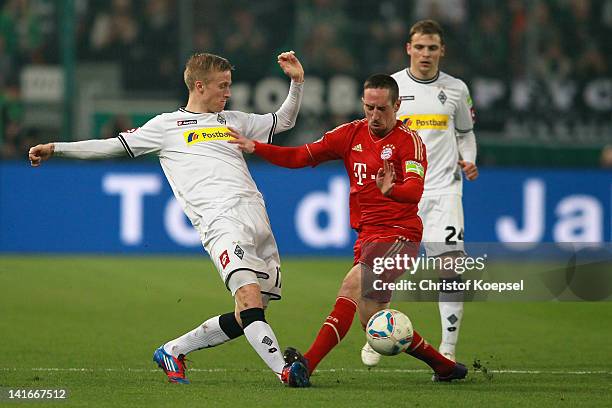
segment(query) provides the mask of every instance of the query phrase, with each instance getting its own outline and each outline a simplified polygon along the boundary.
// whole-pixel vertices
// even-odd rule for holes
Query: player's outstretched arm
[[[126,150],[119,138],[111,138],[113,139],[89,140],[74,142],[58,142],[38,145],[31,148],[28,155],[30,162],[33,167],[37,167],[53,156],[59,156],[69,158],[89,160],[92,159],[102,159],[122,156],[126,155]]]
[[[49,143],[45,144],[40,144],[33,147],[29,149],[28,157],[32,167],[38,167],[45,161],[49,159],[53,155],[55,148],[54,143]]]
[[[235,144],[244,152],[249,154],[254,153],[271,163],[281,167],[292,168],[302,168],[314,164],[314,163],[306,145],[295,147],[282,147],[264,143],[260,143],[247,138],[237,132],[236,129],[229,128],[230,134],[233,138],[227,142],[231,144]]]
[[[278,55],[278,63],[285,74],[292,79],[288,95],[282,105],[275,113],[278,120],[274,133],[276,134],[294,128],[300,107],[303,94],[304,71],[300,62],[292,50],[288,52],[284,52]]]

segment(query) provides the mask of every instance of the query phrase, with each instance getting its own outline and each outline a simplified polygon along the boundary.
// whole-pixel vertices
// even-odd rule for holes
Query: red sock
[[[310,372],[312,373],[321,360],[344,338],[351,326],[357,306],[355,301],[346,297],[338,297],[332,311],[326,320],[309,349],[304,355],[308,362]]]
[[[456,363],[446,358],[442,355],[415,331],[414,330],[412,344],[406,352],[429,365],[433,369],[435,373],[441,376],[445,376],[450,375]]]

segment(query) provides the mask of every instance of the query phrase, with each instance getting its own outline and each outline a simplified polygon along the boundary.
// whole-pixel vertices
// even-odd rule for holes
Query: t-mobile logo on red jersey
[[[367,168],[365,163],[363,163],[355,162],[353,167],[354,171],[354,176],[358,178],[357,183],[359,185],[363,185],[363,179],[367,177],[366,170]]]

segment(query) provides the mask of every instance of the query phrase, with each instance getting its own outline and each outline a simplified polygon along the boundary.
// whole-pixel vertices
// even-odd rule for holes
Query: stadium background
[[[442,69],[465,80],[474,98],[481,178],[465,185],[466,239],[473,242],[596,242],[609,250],[612,233],[612,0],[509,0],[505,1],[431,0],[362,2],[335,0],[290,1],[152,0],[7,0],[0,2],[0,268],[0,336],[8,353],[0,365],[0,391],[5,387],[70,387],[74,405],[155,406],[170,400],[198,405],[203,398],[215,405],[235,406],[248,394],[254,405],[285,406],[287,395],[261,369],[261,364],[241,342],[193,355],[192,390],[161,388],[162,375],[151,367],[150,354],[163,338],[186,331],[211,312],[224,312],[233,305],[185,218],[180,213],[155,159],[80,162],[55,160],[34,171],[26,161],[27,148],[39,142],[114,137],[118,131],[138,126],[157,113],[182,107],[187,95],[181,78],[184,61],[193,50],[219,53],[236,65],[230,108],[258,112],[276,110],[289,85],[275,63],[277,52],[293,48],[306,68],[306,91],[296,128],[276,138],[277,143],[291,145],[311,141],[339,123],[361,116],[359,101],[362,80],[373,72],[395,72],[408,64],[404,46],[410,23],[421,18],[437,18],[447,30],[447,52]],[[357,406],[384,401],[385,392],[394,397],[409,383],[412,402],[421,406],[479,404],[553,406],[564,400],[573,406],[605,404],[609,390],[611,347],[609,341],[610,303],[476,303],[467,304],[459,355],[469,363],[483,362],[492,370],[465,383],[460,392],[431,385],[422,364],[389,358],[375,373],[362,370],[357,351],[364,340],[357,327],[323,365],[314,382],[322,385],[302,401]],[[267,314],[282,342],[306,348],[326,313],[350,260],[352,233],[347,227],[346,178],[338,164],[297,171],[279,170],[249,157],[253,175],[264,194],[283,260],[284,300]],[[434,343],[439,336],[437,305],[424,302],[416,304],[398,303]],[[510,272],[527,269],[530,261],[517,255],[505,268]]]
[[[384,1],[373,3],[323,0],[286,2],[264,0],[255,2],[189,1],[153,0],[74,1],[8,0],[2,7],[0,17],[1,86],[0,151],[2,162],[0,251],[39,251],[198,252],[200,247],[180,218],[166,208],[169,191],[154,159],[138,163],[138,170],[155,178],[153,190],[136,193],[127,186],[104,189],[104,180],[109,174],[134,172],[123,163],[83,164],[67,163],[38,172],[27,171],[26,149],[39,142],[114,137],[118,131],[138,126],[157,113],[174,110],[187,99],[181,75],[185,58],[194,50],[204,50],[225,56],[236,66],[230,109],[265,112],[278,108],[288,86],[274,59],[280,50],[295,49],[307,72],[306,91],[296,128],[276,138],[278,144],[297,144],[315,140],[325,131],[362,115],[359,99],[361,83],[372,72],[395,72],[407,64],[404,46],[410,22],[429,16],[440,20],[447,32],[447,53],[441,67],[468,82],[475,103],[481,180],[465,184],[466,238],[483,242],[516,241],[610,241],[612,138],[612,43],[606,40],[612,33],[612,1]],[[333,196],[343,197],[342,168],[331,166],[320,172],[274,172],[250,157],[254,175],[265,194],[283,254],[350,254],[350,234],[345,226],[346,211]],[[121,224],[128,193],[142,194],[132,216],[142,220],[141,239],[124,238],[136,225]],[[19,188],[33,189],[50,204],[42,208]],[[52,237],[60,226],[75,238],[59,245]],[[39,226],[40,239],[33,248],[27,231],[31,225]],[[514,219],[514,229],[500,226],[508,216]],[[76,211],[91,222],[68,216]],[[79,239],[86,233],[95,235],[95,240]],[[182,238],[172,234],[172,221]],[[56,207],[67,209],[58,215]]]

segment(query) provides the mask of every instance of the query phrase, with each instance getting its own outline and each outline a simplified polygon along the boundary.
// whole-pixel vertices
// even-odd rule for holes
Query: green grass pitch
[[[492,406],[610,406],[612,399],[612,329],[612,303],[467,303],[457,357],[471,368],[478,359],[488,372],[471,370],[467,380],[451,384],[434,384],[427,366],[408,356],[387,357],[376,369],[368,370],[361,365],[359,352],[365,338],[356,322],[342,344],[320,365],[310,389],[291,389],[281,386],[242,338],[213,349],[190,353],[188,375],[193,384],[186,386],[169,384],[151,360],[155,347],[189,330],[211,316],[232,310],[234,303],[205,255],[198,257],[0,257],[0,334],[3,356],[0,360],[0,390],[65,388],[69,391],[67,402],[45,402],[43,406],[110,406],[114,407],[195,406],[267,407],[326,406]],[[350,259],[283,260],[283,301],[271,303],[267,316],[283,346],[293,345],[306,350],[333,304],[341,279],[350,266]],[[439,319],[436,303],[394,303],[394,307],[408,313],[417,329],[436,346],[439,340]],[[0,405],[19,406],[2,399]]]

